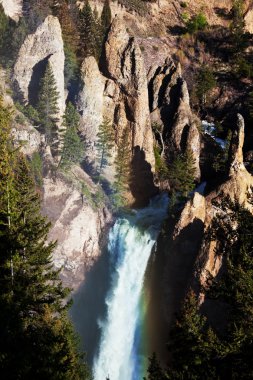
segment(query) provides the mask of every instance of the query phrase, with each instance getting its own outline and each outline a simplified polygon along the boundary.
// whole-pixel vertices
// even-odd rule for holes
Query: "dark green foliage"
[[[251,213],[236,202],[234,203],[227,197],[220,203],[214,203],[220,211],[214,219],[206,236],[206,241],[217,241],[216,254],[223,256],[223,270],[220,276],[215,278],[210,277],[208,282],[209,288],[201,290],[206,292],[206,297],[223,306],[222,316],[225,323],[222,331],[210,328],[206,317],[202,316],[199,309],[199,303],[195,294],[191,290],[185,301],[181,312],[172,331],[168,347],[172,356],[167,373],[168,378],[174,380],[178,379],[201,380],[205,378],[211,380],[218,379],[223,380],[252,379],[253,373],[252,355],[253,351],[253,258],[252,250],[253,244],[253,217]]]
[[[173,162],[169,168],[169,178],[170,184],[172,189],[183,196],[183,197],[187,197],[190,191],[194,190],[194,185],[195,165],[195,161],[191,150],[188,150],[184,153],[180,154],[175,158]]]
[[[40,124],[40,119],[38,111],[31,105],[27,104],[29,105],[24,106],[17,102],[16,101],[15,105],[17,109],[25,115],[28,119],[36,125]]]
[[[244,34],[245,23],[244,18],[244,0],[233,0],[232,3],[231,13],[232,19],[230,26],[232,41],[232,51],[236,56],[241,54],[241,52],[245,49],[246,45],[245,44],[246,42]]]
[[[55,16],[57,16],[60,22],[62,30],[62,35],[64,43],[65,63],[64,71],[65,81],[65,85],[67,89],[71,85],[73,81],[77,80],[79,66],[77,57],[77,53],[79,41],[78,29],[77,24],[74,18],[71,5],[69,5],[67,0],[60,1],[62,2],[57,2],[53,8],[53,12]]]
[[[201,31],[205,29],[208,25],[208,23],[206,17],[203,12],[201,12],[199,13],[191,18],[191,19],[187,21],[186,26],[188,33],[193,34],[199,31]]]
[[[2,53],[2,47],[3,49],[5,35],[9,25],[9,21],[7,16],[5,15],[4,10],[2,4],[0,4],[0,56]]]
[[[213,152],[212,162],[212,166],[216,173],[221,174],[225,174],[227,173],[228,165],[229,152],[232,135],[232,131],[229,129],[227,133],[226,143],[224,149],[222,149],[218,147],[216,151]],[[218,129],[217,132],[218,134]]]
[[[10,113],[0,103],[0,253],[0,370],[1,376],[7,380],[19,379],[24,380],[36,378],[54,380],[61,379],[89,379],[86,367],[81,364],[82,358],[78,351],[75,335],[66,315],[67,306],[64,301],[69,291],[63,288],[58,276],[58,272],[53,269],[51,258],[55,243],[47,243],[47,237],[50,225],[40,213],[40,198],[34,188],[34,184],[26,159],[13,148],[10,135]]]
[[[113,187],[115,192],[114,197],[114,202],[117,207],[123,206],[126,202],[127,192],[129,189],[129,185],[131,172],[130,168],[131,160],[131,147],[130,142],[129,129],[125,129],[122,134],[118,147],[118,151],[117,156],[115,162],[116,171],[115,180]]]
[[[51,146],[58,144],[57,137],[57,119],[56,115],[59,111],[58,104],[59,93],[57,92],[56,83],[50,64],[48,63],[44,76],[41,81],[40,85],[39,98],[37,108],[40,118],[41,126],[45,135],[47,144]]]
[[[41,188],[43,184],[43,162],[39,152],[34,152],[29,163],[35,183],[39,188]]]
[[[18,52],[28,33],[28,24],[24,18],[20,18],[20,19],[17,23],[10,19],[8,23],[8,27],[5,29],[5,33],[3,34],[2,45],[0,48],[0,62],[6,67],[10,67],[14,64],[17,57]]]
[[[220,206],[221,212],[214,220],[210,229],[211,239],[218,240],[217,253],[222,254],[226,263],[226,270],[220,279],[214,279],[207,296],[219,301],[224,302],[229,311],[229,317],[226,328],[225,336],[223,340],[223,346],[222,355],[220,359],[222,363],[221,368],[221,372],[224,378],[241,379],[250,379],[253,375],[253,365],[252,361],[253,345],[253,259],[252,251],[253,241],[253,217],[251,213],[237,203],[233,203],[226,197]]]
[[[111,150],[114,145],[113,143],[114,141],[114,133],[112,127],[112,126],[106,118],[101,125],[99,127],[99,131],[97,135],[97,141],[96,146],[98,154],[97,178],[98,183],[100,182],[103,171],[109,164],[109,160],[111,156]]]
[[[77,57],[75,53],[72,48],[65,44],[64,49],[65,56],[64,69],[65,87],[68,88],[71,84],[71,82],[78,80],[79,66],[77,58]]]
[[[217,85],[216,80],[212,71],[209,67],[205,66],[199,70],[196,80],[197,84],[196,89],[196,94],[200,102],[204,107],[208,101],[208,96],[211,90]]]
[[[152,357],[149,358],[149,365],[147,373],[148,371],[148,375],[147,379],[145,376],[144,380],[163,380],[167,379],[167,378],[162,369],[155,353],[153,353]]]
[[[80,37],[79,50],[79,54],[82,59],[86,57],[91,56],[98,57],[97,47],[98,48],[97,44],[96,33],[97,33],[96,24],[92,10],[89,4],[88,0],[86,0],[85,4],[82,10],[80,10],[79,17],[79,31]]]
[[[84,146],[78,134],[79,121],[79,115],[76,110],[72,103],[68,103],[66,109],[64,117],[64,127],[66,128],[64,137],[62,153],[61,154],[61,158],[59,166],[62,168],[68,169],[71,165],[79,163],[82,161],[84,153]]]
[[[156,173],[158,176],[159,180],[163,181],[164,180],[168,179],[169,171],[166,162],[162,156],[161,155],[160,149],[158,146],[154,146],[155,165],[155,169]]]
[[[206,318],[201,315],[199,311],[199,305],[198,300],[194,292],[190,290],[185,300],[180,314],[171,333],[168,349],[172,354],[172,359],[168,371],[168,378],[172,380],[180,379],[191,380],[207,378],[205,379],[216,379],[216,371],[212,361],[215,356],[214,346],[218,340],[212,330],[206,328]]]
[[[239,56],[235,59],[234,64],[235,74],[240,78],[252,78],[253,72],[253,66],[245,57]]]
[[[107,31],[111,23],[112,16],[111,13],[110,4],[110,0],[105,0],[101,15],[101,24],[104,34]]]

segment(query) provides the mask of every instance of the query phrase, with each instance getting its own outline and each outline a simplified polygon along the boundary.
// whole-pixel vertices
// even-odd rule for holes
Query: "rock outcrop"
[[[129,37],[124,25],[120,19],[116,17],[112,23],[105,46],[105,72],[109,78],[115,82],[120,89],[119,98],[115,99],[116,103],[115,111],[119,109],[120,117],[114,119],[116,130],[121,131],[125,128],[130,128],[132,137],[132,144],[133,148],[138,146],[145,154],[146,161],[154,168],[153,138],[151,128],[149,108],[148,91],[147,77],[140,48],[134,39]]]
[[[200,150],[200,135],[199,130],[200,120],[191,112],[189,96],[187,85],[182,76],[180,64],[175,65],[171,58],[167,58],[163,66],[153,66],[148,74],[149,82],[150,110],[152,123],[161,125],[163,129],[163,133],[166,149],[166,154],[170,159],[179,153],[189,149],[192,151],[196,168],[195,175],[196,180],[200,178],[200,168],[199,164]]]
[[[208,229],[213,219],[220,211],[218,206],[220,201],[227,195],[232,201],[237,201],[253,213],[253,209],[252,205],[248,200],[248,195],[252,193],[253,185],[253,176],[246,170],[243,161],[244,127],[244,121],[242,115],[237,115],[237,127],[233,134],[230,147],[228,172],[227,177],[222,184],[204,197],[195,192],[193,199],[188,201],[175,228],[174,237],[179,238],[182,233],[195,221],[201,222],[203,227],[203,235],[193,236],[191,238],[199,241],[200,247],[198,254],[198,258],[196,266],[197,270],[197,275],[201,283],[205,283],[208,271],[215,277],[218,273],[222,264],[222,257],[215,254],[216,242],[207,243],[204,238],[204,234]],[[216,204],[213,204],[214,199]]]
[[[34,34],[31,34],[27,36],[19,52],[17,60],[14,69],[13,79],[16,82],[25,102],[33,102],[33,87],[35,86],[38,91],[38,83],[42,72],[45,67],[47,62],[49,62],[52,68],[56,83],[57,90],[59,94],[58,105],[60,118],[63,114],[65,109],[64,73],[64,53],[61,27],[58,18],[49,15],[41,25],[37,29]],[[36,96],[36,91],[34,91]]]
[[[28,124],[17,124],[16,122],[12,128],[12,133],[14,144],[15,145],[20,147],[21,152],[25,154],[26,155],[31,156],[33,153],[38,152],[42,144],[45,142],[43,136],[32,126]]]
[[[153,182],[152,172],[155,164],[153,149],[153,139],[150,119],[147,78],[141,51],[134,38],[130,38],[125,28],[123,21],[116,17],[112,22],[105,45],[103,61],[103,66],[99,69],[95,59],[90,57],[85,59],[82,66],[82,72],[83,88],[79,95],[79,109],[82,115],[82,131],[88,141],[91,148],[89,153],[91,161],[94,157],[94,144],[99,125],[102,120],[106,118],[111,122],[115,131],[115,147],[119,144],[122,134],[125,129],[129,130],[132,152],[132,165],[135,178],[131,191],[135,199],[141,198],[146,200],[140,203],[144,204],[156,191]]]
[[[81,129],[82,133],[85,137],[87,144],[87,149],[86,153],[91,161],[95,158],[95,144],[96,138],[98,131],[99,125],[103,122],[104,108],[104,98],[105,82],[106,80],[100,72],[98,66],[96,59],[93,57],[89,57],[84,60],[81,69],[81,78],[82,76],[83,87],[79,94],[78,107],[81,114],[82,122]]]
[[[23,0],[0,0],[1,5],[2,4],[6,15],[13,19],[13,20],[18,21],[20,17],[22,14],[22,10]]]
[[[169,236],[165,242],[161,237],[161,249],[164,253],[165,261],[163,265],[165,267],[163,288],[165,289],[164,299],[164,305],[167,324],[172,322],[175,314],[179,309],[189,287],[193,287],[199,293],[199,284],[205,286],[209,273],[214,277],[218,275],[223,265],[223,256],[216,253],[217,241],[207,241],[206,234],[215,216],[222,211],[219,207],[219,202],[227,195],[233,200],[237,200],[242,204],[253,212],[252,205],[248,202],[247,197],[253,185],[253,178],[244,167],[242,150],[244,137],[244,124],[242,116],[238,115],[237,126],[231,142],[229,165],[226,178],[221,185],[206,195],[202,195],[197,192],[195,192],[192,198],[185,205],[175,226],[170,226]],[[204,298],[201,294],[200,300],[204,303]]]
[[[43,213],[47,216],[52,223],[52,227],[48,238],[51,242],[57,240],[57,245],[53,255],[53,261],[56,268],[62,268],[61,274],[64,285],[69,286],[76,291],[84,279],[85,273],[93,264],[100,254],[100,248],[99,244],[102,230],[111,219],[110,213],[105,206],[96,207],[89,202],[89,200],[81,195],[81,191],[78,191],[78,187],[59,177],[54,180],[47,177],[44,181]],[[80,169],[76,168],[75,173],[78,178],[86,183],[87,187],[91,192],[96,191],[92,187],[92,182],[86,174]]]

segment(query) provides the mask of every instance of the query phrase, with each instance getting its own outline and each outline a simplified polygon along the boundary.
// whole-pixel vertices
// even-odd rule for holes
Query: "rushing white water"
[[[134,339],[137,325],[139,309],[139,302],[142,290],[144,276],[149,257],[158,235],[162,222],[166,215],[167,207],[167,197],[164,195],[153,199],[148,207],[138,211],[133,212],[130,216],[118,219],[112,228],[109,235],[109,248],[113,270],[111,289],[106,299],[107,309],[107,316],[105,321],[101,323],[102,332],[100,345],[98,355],[95,359],[94,364],[94,380],[105,380],[109,376],[110,380],[133,380],[136,358],[133,358],[134,348]]]

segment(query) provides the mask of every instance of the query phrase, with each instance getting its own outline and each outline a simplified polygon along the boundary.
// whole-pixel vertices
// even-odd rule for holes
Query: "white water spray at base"
[[[154,199],[147,208],[134,212],[134,214],[125,218],[118,219],[109,234],[109,250],[114,273],[113,273],[111,289],[106,301],[107,307],[107,318],[102,324],[102,333],[98,356],[96,358],[94,362],[94,380],[105,380],[109,376],[110,380],[131,380],[134,372],[134,366],[133,353],[135,332],[139,314],[139,304],[143,283],[145,271],[152,248],[156,241],[162,222],[166,215],[167,207],[167,199],[165,195]]]

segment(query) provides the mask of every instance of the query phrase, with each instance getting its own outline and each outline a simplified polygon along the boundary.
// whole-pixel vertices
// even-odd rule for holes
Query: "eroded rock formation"
[[[199,180],[200,176],[199,158],[200,156],[200,135],[199,130],[200,120],[195,116],[191,110],[188,90],[187,85],[182,76],[180,64],[176,66],[170,58],[167,58],[163,66],[155,66],[151,68],[148,75],[149,81],[150,107],[152,123],[161,125],[163,129],[163,133],[166,149],[166,154],[170,159],[177,154],[188,149],[192,151],[196,166],[195,178]]]
[[[55,17],[49,15],[33,34],[27,36],[19,52],[17,60],[15,65],[13,78],[16,82],[25,102],[33,102],[38,90],[38,83],[48,61],[52,68],[56,83],[57,90],[59,94],[58,105],[60,118],[63,114],[65,109],[64,72],[64,53],[62,35],[59,20]]]
[[[134,175],[136,179],[133,183],[131,190],[135,199],[145,198],[145,202],[140,202],[143,204],[156,192],[153,183],[152,171],[155,163],[153,149],[153,139],[150,118],[147,77],[141,52],[139,47],[135,40],[129,36],[122,21],[116,17],[112,22],[105,45],[103,64],[99,71],[95,58],[87,57],[82,66],[82,77],[84,86],[79,95],[79,109],[82,114],[83,123],[82,129],[92,148],[95,142],[99,124],[105,117],[112,123],[115,130],[115,144],[118,145],[124,129],[128,129],[130,135],[132,151],[132,163]],[[91,150],[90,156],[94,159],[94,152]]]

